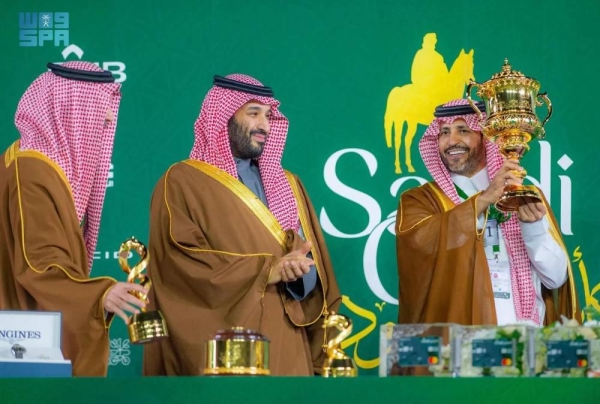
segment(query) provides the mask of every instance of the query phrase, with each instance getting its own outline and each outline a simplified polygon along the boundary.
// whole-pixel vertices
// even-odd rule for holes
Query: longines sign
[[[33,348],[41,348],[60,347],[60,337],[61,313],[53,312],[21,311],[0,311],[0,345],[4,345],[2,341],[11,345],[17,343]]]

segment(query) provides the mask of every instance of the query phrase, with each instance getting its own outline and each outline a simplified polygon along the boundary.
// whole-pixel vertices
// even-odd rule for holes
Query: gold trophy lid
[[[506,57],[501,71],[493,75],[491,79],[486,81],[480,85],[478,90],[477,95],[483,98],[489,98],[499,93],[503,92],[507,88],[512,88],[523,87],[532,89],[537,92],[540,88],[540,83],[536,79],[526,76],[521,72],[513,69]]]
[[[508,58],[504,58],[504,64],[501,71],[493,75],[491,80],[502,78],[513,77],[527,77],[524,74],[519,71],[515,70],[511,70],[513,69],[509,63]]]
[[[263,341],[270,342],[267,338],[259,332],[251,329],[247,329],[242,327],[233,327],[230,329],[222,330],[218,330],[210,339],[215,341],[226,340],[236,340],[259,341]]]

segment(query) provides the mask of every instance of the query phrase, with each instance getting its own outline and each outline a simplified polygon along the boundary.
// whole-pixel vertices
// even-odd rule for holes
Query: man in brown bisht
[[[399,277],[399,323],[453,322],[465,325],[527,323],[539,325],[552,323],[562,315],[579,320],[579,314],[573,276],[565,247],[554,216],[546,201],[527,201],[513,215],[500,212],[494,206],[502,195],[505,184],[521,184],[522,180],[515,176],[514,170],[523,170],[517,162],[504,159],[497,146],[485,138],[476,116],[466,100],[455,100],[437,108],[434,119],[419,143],[420,153],[433,181],[402,194],[397,215],[397,253]]]
[[[138,312],[132,305],[143,307],[144,303],[127,292],[133,290],[145,293],[144,287],[127,283],[119,283],[108,277],[89,278],[97,240],[116,126],[116,117],[120,100],[120,88],[111,74],[88,62],[68,62],[62,65],[49,64],[50,71],[44,73],[31,84],[20,100],[15,117],[15,123],[21,138],[11,145],[0,158],[0,310],[62,311],[62,354],[72,362],[74,376],[105,376],[108,368],[109,343],[108,330],[114,312],[128,322],[125,311]]]
[[[270,370],[273,375],[312,375],[321,371],[324,337],[322,322],[327,313],[338,309],[341,299],[317,216],[300,180],[280,166],[289,125],[270,89],[251,77],[237,74],[225,77],[215,76],[214,85],[208,93],[194,127],[195,141],[189,160],[172,165],[156,186],[151,206],[149,274],[153,283],[149,302],[166,317],[170,338],[145,346],[143,372],[147,375],[202,375],[205,361],[205,343],[216,331],[238,326],[259,331],[270,340]]]

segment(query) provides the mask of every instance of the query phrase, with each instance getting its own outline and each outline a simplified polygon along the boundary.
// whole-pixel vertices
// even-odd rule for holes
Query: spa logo
[[[42,47],[48,44],[51,46],[69,46],[69,12],[19,12],[19,46],[24,47]]]

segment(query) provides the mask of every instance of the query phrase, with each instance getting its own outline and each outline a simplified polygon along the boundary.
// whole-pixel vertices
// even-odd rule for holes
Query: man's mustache
[[[445,148],[445,153],[449,153],[449,152],[457,150],[458,151],[467,151],[471,150],[467,147],[465,146],[453,146],[446,149]]]

